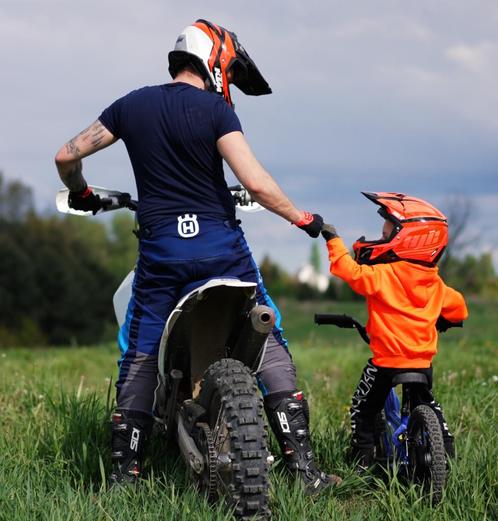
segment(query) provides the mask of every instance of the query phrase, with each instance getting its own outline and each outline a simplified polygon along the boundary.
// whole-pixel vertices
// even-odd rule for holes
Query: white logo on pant
[[[130,449],[136,452],[138,452],[138,445],[140,434],[140,433],[139,429],[135,428],[133,428],[132,434],[131,436]]]
[[[365,401],[374,383],[378,369],[369,362],[368,362],[352,399],[352,404],[350,412],[352,435],[352,441],[356,443],[356,429],[357,431],[356,417],[360,412],[359,408],[361,403]]]
[[[178,233],[181,237],[186,238],[190,238],[196,236],[199,232],[199,224],[197,220],[197,215],[193,214],[186,214],[182,216],[178,216]]]
[[[283,433],[290,433],[290,427],[285,413],[283,412],[277,412],[277,414],[280,424]]]

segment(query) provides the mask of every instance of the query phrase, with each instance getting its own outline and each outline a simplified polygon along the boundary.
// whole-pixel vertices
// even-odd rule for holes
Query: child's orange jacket
[[[441,315],[448,320],[454,322],[465,320],[468,314],[463,296],[455,290],[445,285],[439,275],[437,267],[427,267],[405,261],[373,265],[359,265],[350,255],[342,240],[338,237],[327,242],[330,263],[330,272],[348,283],[354,291],[366,297],[369,319],[366,327],[370,338],[370,347],[373,353],[373,363],[381,367],[404,368],[430,368],[432,358],[437,353],[437,332],[435,326],[437,319]]]

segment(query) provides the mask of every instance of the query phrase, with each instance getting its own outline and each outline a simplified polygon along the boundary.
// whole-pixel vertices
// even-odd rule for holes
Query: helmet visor
[[[248,95],[258,96],[272,93],[270,86],[264,78],[254,62],[250,57],[248,53],[238,41],[237,37],[234,33],[230,33],[236,54],[236,58],[230,66],[230,68],[233,72],[233,76],[232,83],[236,86],[243,92]]]

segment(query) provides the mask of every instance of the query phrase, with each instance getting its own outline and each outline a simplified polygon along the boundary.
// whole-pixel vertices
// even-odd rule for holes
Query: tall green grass
[[[341,474],[345,481],[340,488],[317,498],[308,497],[288,478],[278,460],[271,470],[271,507],[274,519],[283,520],[477,520],[497,520],[498,446],[496,403],[498,384],[498,331],[496,327],[498,304],[472,304],[470,320],[463,330],[453,330],[441,336],[440,351],[435,360],[435,393],[455,434],[458,456],[452,467],[443,502],[433,510],[418,487],[402,485],[393,475],[390,480],[374,475],[358,478],[349,465],[346,456],[349,439],[348,411],[351,395],[370,352],[354,332],[312,325],[313,312],[331,311],[352,313],[362,320],[366,317],[360,304],[318,306],[288,302],[281,305],[288,339],[298,370],[300,384],[307,394],[311,407],[313,442],[317,457],[325,470]],[[30,520],[225,520],[233,519],[223,504],[211,506],[198,494],[175,447],[166,447],[160,437],[155,438],[148,467],[148,476],[137,490],[108,491],[105,486],[110,460],[108,423],[114,391],[110,386],[116,375],[116,347],[108,345],[82,349],[7,350],[0,353],[0,521]],[[272,440],[272,452],[279,454]]]

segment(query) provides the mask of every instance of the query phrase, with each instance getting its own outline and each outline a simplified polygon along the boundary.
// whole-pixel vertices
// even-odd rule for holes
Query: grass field
[[[470,319],[463,330],[452,330],[442,336],[439,353],[435,360],[435,395],[442,405],[451,428],[456,437],[457,459],[453,466],[443,502],[434,511],[421,496],[418,488],[404,486],[394,479],[386,483],[372,477],[358,478],[346,461],[349,431],[348,410],[351,395],[370,352],[354,332],[311,325],[313,313],[328,311],[351,313],[364,321],[365,315],[362,304],[317,304],[282,302],[281,306],[287,336],[298,370],[299,380],[310,401],[315,452],[325,470],[342,474],[344,485],[328,495],[314,499],[303,496],[287,477],[278,463],[271,468],[271,506],[274,520],[293,520],[497,520],[498,444],[496,403],[498,384],[498,303],[473,303],[470,308]],[[228,520],[233,518],[223,505],[212,507],[196,494],[177,450],[168,450],[158,441],[154,443],[148,477],[139,489],[118,493],[106,490],[102,484],[109,470],[109,382],[116,377],[116,346],[104,345],[99,347],[32,350],[13,349],[0,352],[0,520]],[[278,454],[274,443],[272,453]]]

